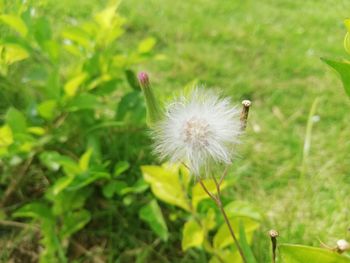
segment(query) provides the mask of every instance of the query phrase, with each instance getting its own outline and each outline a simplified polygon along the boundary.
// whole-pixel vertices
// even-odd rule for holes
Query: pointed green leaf
[[[138,52],[141,53],[147,53],[151,51],[155,45],[156,44],[156,40],[154,38],[150,37],[148,38],[147,38],[140,42],[138,46]]]
[[[0,45],[0,50],[2,50],[0,53],[2,55],[3,59],[6,64],[10,65],[14,63],[28,58],[29,57],[29,53],[26,49],[21,46],[17,44],[7,43],[9,44],[6,44]]]
[[[256,221],[249,218],[243,217],[235,217],[237,218],[230,219],[231,226],[233,227],[234,231],[236,234],[238,239],[240,239],[239,232],[239,225],[240,221],[242,221],[245,227],[247,242],[250,243],[252,239],[254,231],[261,225]],[[224,222],[219,229],[214,237],[214,248],[222,249],[223,248],[234,243],[234,241],[226,224]]]
[[[313,262],[322,263],[350,263],[350,257],[342,256],[335,252],[327,249],[318,248],[306,246],[289,244],[282,244],[278,246],[283,263],[309,263]]]
[[[120,175],[128,169],[129,169],[130,165],[127,161],[121,161],[117,162],[114,168],[114,172],[113,175],[114,177],[118,177]]]
[[[9,108],[6,114],[6,123],[10,126],[12,131],[15,133],[26,133],[26,120],[24,115],[18,110],[12,107],[10,108]]]
[[[342,62],[343,61],[336,61],[323,58],[321,59],[339,73],[341,79],[346,92],[349,97],[350,95],[350,63],[346,61]]]
[[[78,89],[87,78],[88,77],[87,73],[83,72],[82,72],[68,81],[64,86],[64,90],[66,94],[70,97],[71,97],[75,96],[78,90]]]
[[[141,169],[145,181],[150,184],[152,191],[156,197],[165,202],[169,204],[178,206],[184,209],[190,211],[189,207],[188,202],[186,198],[186,191],[187,187],[186,180],[180,181],[179,171],[180,172],[179,166],[173,165],[164,165],[162,166],[142,166]]]
[[[258,210],[253,204],[243,201],[233,201],[231,202],[225,206],[225,210],[229,218],[233,218],[238,216],[247,217],[253,219],[257,221],[261,221],[262,220],[262,216],[260,212]]]
[[[88,169],[91,156],[93,152],[93,149],[91,148],[89,148],[81,157],[79,161],[79,166],[82,172],[86,171]]]
[[[151,228],[163,241],[167,241],[168,239],[168,229],[161,210],[156,200],[154,198],[151,202],[144,206],[143,206],[139,212],[139,215],[141,219],[149,224]]]
[[[57,102],[58,101],[52,100],[46,100],[38,105],[37,109],[40,116],[43,118],[47,120],[51,120],[56,116]]]
[[[201,227],[195,220],[191,219],[185,223],[183,230],[182,245],[183,252],[192,247],[198,247],[202,245],[204,238],[204,231]]]
[[[25,23],[22,19],[21,17],[12,15],[1,15],[0,18],[2,21],[2,22],[6,24],[12,28],[16,31],[23,37],[24,37],[27,35],[28,31],[28,29]]]
[[[91,215],[89,211],[87,210],[80,210],[82,211],[78,211],[70,213],[69,215],[64,218],[61,234],[63,238],[67,238],[84,227],[91,219]]]
[[[246,237],[244,223],[241,221],[240,220],[239,226],[239,230],[240,242],[239,242],[243,251],[243,253],[246,259],[247,263],[257,263],[257,262],[252,251],[252,250],[249,245]]]

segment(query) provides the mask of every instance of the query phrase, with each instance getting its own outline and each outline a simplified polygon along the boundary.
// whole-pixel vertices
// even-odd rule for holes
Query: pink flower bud
[[[138,79],[140,84],[142,88],[149,86],[150,83],[149,80],[148,74],[145,72],[140,72],[138,75]]]

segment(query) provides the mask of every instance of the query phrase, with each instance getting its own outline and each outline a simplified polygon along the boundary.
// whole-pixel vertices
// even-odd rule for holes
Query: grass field
[[[320,246],[320,241],[333,247],[338,239],[350,239],[350,173],[349,169],[350,151],[350,103],[335,73],[321,61],[320,57],[346,58],[342,40],[346,31],[342,21],[349,16],[350,2],[343,0],[303,1],[299,0],[225,1],[199,0],[195,1],[151,0],[144,1],[124,0],[120,7],[120,14],[127,18],[126,34],[118,44],[122,48],[137,45],[142,38],[153,37],[158,41],[153,51],[158,58],[137,67],[149,72],[157,95],[168,96],[195,81],[207,87],[219,90],[238,104],[244,99],[251,99],[253,104],[250,112],[247,130],[239,146],[236,160],[230,171],[229,176],[236,179],[235,187],[225,192],[227,198],[252,202],[264,215],[263,224],[254,237],[253,248],[259,262],[269,262],[270,243],[267,231],[274,228],[280,232],[279,242],[284,242]],[[50,1],[47,9],[50,16],[71,16],[83,18],[106,4],[104,0],[84,1],[63,1]],[[166,252],[172,249],[180,252],[173,252],[182,258],[180,243],[175,249],[165,244],[160,244],[166,258]],[[163,262],[173,262],[171,255]]]
[[[129,30],[140,36],[154,36],[158,41],[156,51],[166,56],[166,60],[153,62],[141,68],[149,70],[158,93],[173,91],[196,79],[206,86],[220,89],[238,103],[247,97],[253,101],[248,129],[231,175],[238,178],[236,188],[229,193],[239,199],[248,200],[257,205],[266,216],[264,224],[256,238],[255,250],[261,262],[265,262],[269,242],[266,233],[271,227],[280,231],[280,241],[320,245],[319,240],[333,245],[337,239],[349,237],[350,205],[349,199],[350,185],[349,168],[350,150],[349,131],[350,127],[349,102],[335,74],[320,61],[320,57],[346,57],[342,44],[345,31],[342,21],[349,16],[350,3],[346,1],[278,1],[274,0],[258,1],[166,1],[162,0],[144,1],[127,0],[122,6],[122,14],[129,18]],[[308,135],[306,131],[311,107],[317,99],[315,113],[310,120],[311,128]],[[304,143],[310,143],[310,150],[304,149]]]

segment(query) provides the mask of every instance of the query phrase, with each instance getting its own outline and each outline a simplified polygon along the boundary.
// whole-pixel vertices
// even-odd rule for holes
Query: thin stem
[[[246,260],[242,249],[235,234],[227,215],[224,209],[222,204],[220,190],[220,186],[215,177],[213,176],[214,181],[216,185],[217,191],[218,192],[217,196],[213,195],[206,187],[200,177],[198,177],[198,181],[202,187],[203,189],[208,195],[211,199],[213,199],[216,204],[220,210],[224,218],[226,224],[228,228],[236,246],[244,263],[248,262]]]
[[[224,209],[222,205],[220,205],[219,208],[222,214],[229,229],[231,235],[234,240],[236,246],[238,250],[243,261],[244,262],[246,263],[247,262],[246,260],[242,249],[235,234],[230,222]]]
[[[223,182],[223,181],[226,176],[228,172],[229,165],[228,164],[225,168],[223,173],[219,181],[219,186],[221,186]]]
[[[220,205],[218,203],[219,201],[219,199],[210,192],[206,187],[200,177],[198,177],[198,181],[203,189],[208,195],[211,199],[215,201],[216,204]]]

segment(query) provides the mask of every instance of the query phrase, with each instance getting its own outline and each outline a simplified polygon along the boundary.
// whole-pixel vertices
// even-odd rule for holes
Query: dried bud
[[[152,91],[148,75],[146,72],[140,72],[138,75],[138,79],[145,99],[147,112],[147,124],[150,126],[154,125],[153,124],[161,119],[162,113],[160,109],[159,105]]]
[[[251,101],[249,100],[243,100],[242,103],[243,106],[240,118],[241,124],[241,130],[244,131],[246,127],[247,123],[248,116],[250,105],[251,107]]]
[[[340,240],[338,240],[337,243],[337,251],[340,253],[344,252],[348,250],[350,250],[350,245],[346,240],[342,239]]]
[[[272,247],[272,262],[275,263],[276,261],[276,254],[277,242],[277,238],[279,235],[279,233],[275,230],[271,229],[268,233],[271,239]]]
[[[272,230],[269,231],[269,235],[271,238],[275,238],[279,236],[279,235],[278,231],[272,229]]]

